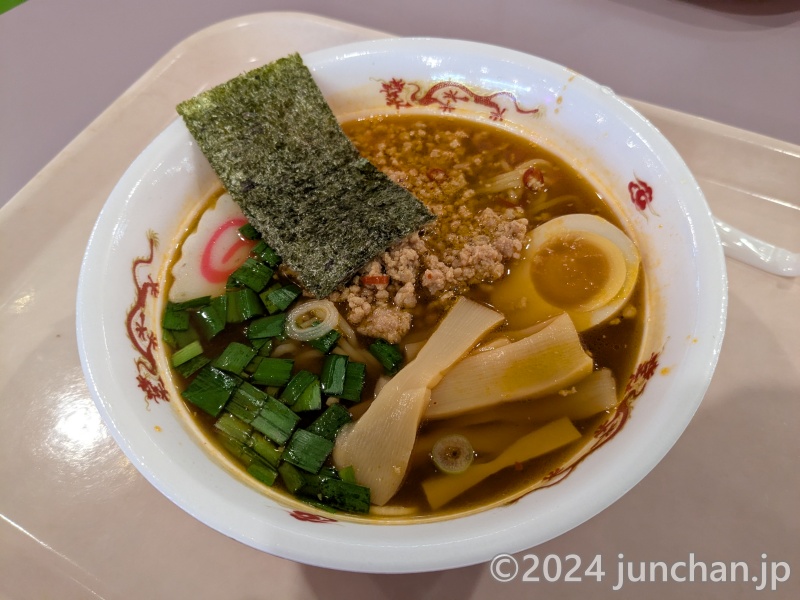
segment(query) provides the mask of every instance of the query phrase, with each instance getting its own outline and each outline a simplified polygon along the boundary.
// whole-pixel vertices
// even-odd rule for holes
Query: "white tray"
[[[753,597],[759,582],[631,584],[614,593],[620,552],[633,562],[662,561],[670,565],[684,561],[743,561],[759,575],[763,555],[800,569],[800,479],[797,474],[800,439],[800,284],[729,260],[730,298],[729,325],[715,378],[693,423],[661,464],[625,497],[586,524],[530,552],[543,557],[577,554],[585,567],[599,555],[607,575],[599,582],[582,576],[583,583],[515,582],[500,586],[485,565],[437,573],[398,577],[347,574],[299,565],[252,550],[213,531],[181,511],[149,485],[129,463],[105,429],[86,389],[76,350],[74,304],[80,261],[92,226],[108,193],[135,156],[174,118],[174,104],[255,64],[287,55],[385,35],[344,23],[296,13],[263,13],[221,23],[188,38],[161,59],[0,210],[0,334],[4,342],[0,352],[0,598],[370,598],[527,598],[543,592],[549,597],[682,598],[688,593],[706,598]],[[718,218],[796,252],[800,249],[800,147],[648,104],[632,101],[675,144],[695,173]],[[800,597],[797,573],[769,597]],[[533,564],[519,553],[522,571]]]

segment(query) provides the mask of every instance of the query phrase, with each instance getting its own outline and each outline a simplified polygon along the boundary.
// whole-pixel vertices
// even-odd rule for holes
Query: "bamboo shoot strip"
[[[455,415],[505,402],[542,396],[572,385],[590,374],[593,368],[593,360],[584,350],[570,317],[565,314],[555,318],[542,330],[516,342],[470,356],[451,369],[438,386],[433,389],[430,404],[425,414],[426,418],[436,419]]]
[[[619,402],[613,373],[606,367],[592,373],[568,389],[540,398],[511,403],[501,411],[491,409],[471,412],[447,420],[448,425],[457,428],[467,428],[488,423],[500,424],[504,423],[516,426],[543,423],[566,416],[573,421],[578,421],[615,408]]]
[[[456,302],[431,336],[416,358],[397,373],[381,390],[370,406],[357,422],[343,426],[336,439],[333,455],[334,464],[340,469],[352,465],[358,484],[370,487],[372,503],[383,506],[398,491],[404,477],[421,418],[430,399],[430,389],[441,379],[442,373],[472,349],[485,334],[503,321],[503,315],[482,305],[462,297]]]
[[[431,507],[435,510],[443,506],[461,494],[490,476],[505,468],[536,458],[580,439],[580,433],[566,417],[552,422],[526,435],[513,444],[492,461],[482,464],[474,464],[462,474],[436,476],[423,482],[422,486]]]
[[[434,219],[434,215],[417,199],[363,158],[345,135],[300,56],[295,54],[248,72],[179,104],[176,109],[229,193],[267,243],[297,275],[300,282],[316,297],[325,297],[373,257]]]

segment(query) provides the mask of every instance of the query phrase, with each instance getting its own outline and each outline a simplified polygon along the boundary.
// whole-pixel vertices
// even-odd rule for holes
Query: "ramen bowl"
[[[188,217],[220,183],[183,123],[177,119],[142,152],[112,191],[91,233],[82,268],[77,299],[77,324],[81,361],[95,402],[115,439],[132,463],[164,495],[188,513],[215,530],[259,550],[307,564],[350,571],[392,573],[440,570],[483,562],[500,553],[512,553],[536,546],[573,528],[605,509],[639,482],[663,458],[690,422],[711,380],[724,333],[727,293],[723,254],[711,214],[695,179],[676,151],[650,123],[610,90],[564,67],[511,50],[462,41],[429,39],[388,39],[343,46],[302,56],[337,118],[398,113],[449,114],[482,121],[522,134],[564,160],[593,184],[639,248],[646,285],[643,341],[620,395],[620,407],[571,460],[553,472],[534,490],[508,503],[447,518],[424,520],[361,520],[317,510],[246,481],[193,426],[174,387],[162,349],[159,314],[164,305],[165,270]]]

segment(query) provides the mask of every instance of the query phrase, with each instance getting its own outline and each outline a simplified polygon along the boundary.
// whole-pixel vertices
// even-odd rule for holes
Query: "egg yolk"
[[[610,264],[603,250],[591,242],[579,236],[570,238],[561,238],[542,247],[534,258],[531,268],[531,277],[537,291],[543,299],[553,305],[567,310],[576,309],[584,305],[602,291],[610,275]]]

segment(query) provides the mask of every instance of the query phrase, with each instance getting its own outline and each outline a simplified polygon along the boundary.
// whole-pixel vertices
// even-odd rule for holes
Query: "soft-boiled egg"
[[[616,315],[629,300],[636,284],[640,263],[639,253],[634,243],[624,232],[602,217],[590,214],[571,214],[555,218],[537,227],[528,234],[525,252],[518,264],[512,266],[507,277],[495,284],[491,299],[492,304],[506,313],[511,328],[524,327],[565,312],[570,315],[578,331],[586,330]]]

